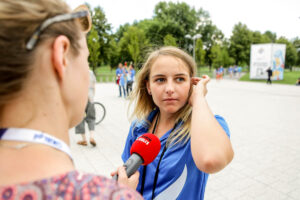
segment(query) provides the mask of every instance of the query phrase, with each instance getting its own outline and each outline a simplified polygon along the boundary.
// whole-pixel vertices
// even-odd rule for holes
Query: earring
[[[147,92],[150,94],[148,95],[151,95],[151,91]]]

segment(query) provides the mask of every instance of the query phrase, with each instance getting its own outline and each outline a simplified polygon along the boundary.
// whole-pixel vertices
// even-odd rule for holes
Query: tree
[[[109,52],[108,52],[110,56],[110,61],[109,63],[111,67],[111,69],[114,68],[116,68],[121,61],[120,56],[120,50],[119,46],[115,40],[111,40],[110,43],[110,45]]]
[[[126,32],[124,32],[123,36],[119,42],[121,50],[121,54],[125,53],[131,57],[126,61],[133,60],[135,66],[141,62],[143,57],[144,56],[146,47],[147,47],[148,41],[143,30],[139,29],[135,26],[130,26]]]
[[[296,65],[299,66],[300,66],[300,38],[298,37],[297,37],[293,39],[292,42],[294,47],[296,48],[297,52],[297,58]]]
[[[99,60],[99,64],[109,63],[110,61],[110,54],[109,54],[111,46],[110,47],[110,42],[113,38],[112,39],[111,28],[111,24],[108,23],[104,12],[101,7],[97,6],[99,7],[94,8],[93,12],[92,13],[92,22],[93,26],[99,37],[98,44],[99,42],[100,49]]]
[[[128,31],[128,30],[130,26],[130,25],[131,24],[127,23],[123,25],[120,25],[118,29],[115,34],[115,38],[117,42],[119,42],[123,36],[124,32]]]
[[[211,51],[209,55],[207,56],[211,59],[212,63],[212,67],[214,68],[217,68],[221,66],[223,64],[222,62],[221,53],[222,55],[221,49],[219,45],[214,45],[211,47]]]
[[[276,33],[272,33],[271,31],[267,31],[262,35],[264,35],[269,38],[271,43],[275,43],[276,41],[276,36],[277,38]]]
[[[213,45],[217,44],[221,44],[223,40],[224,36],[224,34],[212,23],[210,19],[207,18],[204,22],[199,28],[199,30],[201,34],[202,37],[201,38],[203,42],[205,50],[206,50],[206,61],[209,66],[210,72],[211,70],[212,62],[211,58],[213,58],[209,56],[211,53],[211,49]]]
[[[171,23],[176,24],[180,27],[181,27],[184,32],[188,32],[188,33],[194,30],[198,19],[197,18],[197,13],[195,9],[190,7],[187,3],[183,2],[179,3],[179,2],[175,3],[171,2],[160,2],[155,6],[154,13],[154,19],[156,19],[161,22],[173,22]],[[176,37],[176,36],[177,35],[173,34],[172,35]]]
[[[289,42],[285,37],[281,37],[275,42],[277,43],[286,44],[286,54],[285,65],[286,67],[291,69],[291,67],[295,65],[297,60],[297,51],[296,49],[291,42]]]
[[[171,34],[167,34],[164,38],[164,45],[167,46],[175,46],[176,47],[177,46],[176,41],[176,40]]]
[[[269,37],[268,35],[262,34],[258,31],[254,31],[253,33],[252,31],[252,44],[256,44],[267,43],[272,43],[272,41]]]
[[[227,67],[232,64],[233,64],[234,60],[229,56],[228,52],[225,47],[221,47],[220,45],[216,44],[212,46],[210,55],[208,56],[211,58],[212,62],[212,66],[215,68],[217,68],[221,66]]]
[[[171,34],[175,39],[176,37],[177,45],[182,48],[185,48],[189,42],[185,37],[186,34],[194,35],[195,33],[197,23],[200,17],[200,12],[196,11],[195,8],[190,7],[189,5],[183,2],[179,3],[179,2],[175,3],[171,2],[159,2],[155,7],[153,20],[155,21],[150,25],[149,32],[146,33],[151,42],[153,41],[149,38],[155,38],[163,45],[163,39],[167,34]]]
[[[249,67],[250,51],[250,46],[252,42],[252,35],[251,31],[246,27],[248,26],[241,24],[243,23],[239,23],[234,26],[233,30],[232,35],[230,38],[230,44],[229,51],[230,55],[234,60],[236,65],[248,65]]]
[[[203,48],[203,43],[201,39],[199,39],[201,38],[197,39],[195,47],[195,59],[198,66],[202,66],[205,65],[205,55],[206,53],[204,49]]]
[[[99,41],[99,37],[94,27],[92,27],[88,35],[87,41],[90,54],[89,58],[89,62],[94,72],[96,68],[97,68],[99,63],[99,59],[100,51],[99,52],[100,46]]]

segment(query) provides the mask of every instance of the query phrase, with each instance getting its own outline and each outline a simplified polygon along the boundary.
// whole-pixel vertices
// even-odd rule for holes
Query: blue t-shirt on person
[[[183,145],[177,145],[167,148],[159,166],[159,172],[155,192],[155,200],[175,199],[182,200],[192,199],[203,200],[204,198],[205,187],[208,179],[208,174],[201,171],[197,168],[192,157],[190,143],[190,139]],[[153,162],[148,165],[147,166],[143,197],[147,200],[152,198],[152,190],[157,166],[168,137],[171,131],[171,129],[160,138],[161,145],[161,149],[158,155]],[[124,163],[130,156],[130,150],[131,146],[136,139],[143,134],[148,132],[149,124],[145,121],[138,122],[136,121],[131,124],[130,129],[122,156]],[[229,129],[225,120],[221,116],[215,115],[215,117],[226,133],[229,138],[230,134]],[[139,167],[140,176],[137,191],[141,192],[141,186],[143,174],[143,166]],[[148,115],[147,121],[152,121],[158,110],[154,110]],[[176,128],[178,128],[183,124],[179,124]]]

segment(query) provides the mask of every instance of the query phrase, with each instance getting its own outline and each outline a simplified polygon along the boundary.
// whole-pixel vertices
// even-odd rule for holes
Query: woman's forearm
[[[198,97],[194,102],[192,115],[191,130],[191,149],[193,158],[196,165],[200,170],[209,173],[214,173],[219,171],[225,167],[233,158],[233,150],[229,139],[225,132],[221,126],[215,118],[208,105],[205,97]]]

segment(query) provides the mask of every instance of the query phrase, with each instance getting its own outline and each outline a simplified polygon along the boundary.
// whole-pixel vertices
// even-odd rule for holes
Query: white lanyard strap
[[[65,153],[73,160],[69,146],[66,143],[59,139],[55,137],[37,130],[28,129],[22,128],[10,128],[6,129],[0,129],[0,133],[2,132],[2,136],[0,135],[0,140],[19,141],[37,143],[47,145],[59,150]]]

